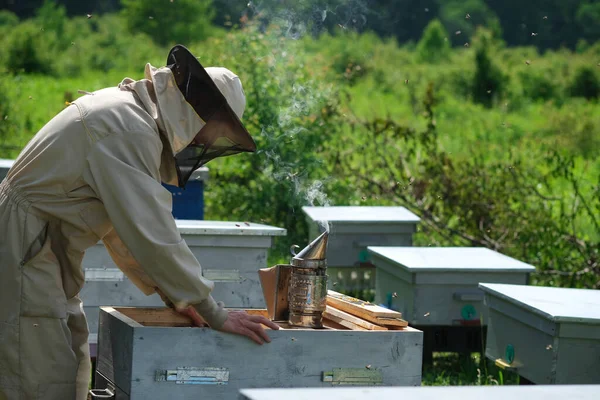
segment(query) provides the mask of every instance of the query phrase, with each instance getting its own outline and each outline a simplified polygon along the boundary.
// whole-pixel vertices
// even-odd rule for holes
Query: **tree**
[[[418,55],[421,60],[428,62],[437,62],[447,57],[450,50],[450,45],[447,36],[448,36],[440,20],[434,19],[426,27],[422,37],[418,44],[417,49]]]
[[[580,5],[577,11],[576,15],[576,19],[577,23],[583,31],[591,38],[597,37],[596,38],[600,37],[600,3],[591,1]]]
[[[507,85],[508,78],[493,61],[491,54],[494,49],[496,44],[493,33],[483,28],[478,28],[474,38],[476,71],[473,80],[472,93],[474,101],[489,107],[493,106],[493,99],[501,95]]]
[[[212,6],[212,0],[122,0],[122,13],[128,25],[130,31],[134,33],[143,32],[149,35],[157,44],[165,46],[180,43],[185,45],[190,43],[204,40],[210,35],[212,18],[213,20],[215,12]]]
[[[483,0],[447,0],[439,1],[440,8],[439,13],[439,17],[445,28],[451,32],[452,42],[457,45],[462,45],[466,42],[469,42],[471,37],[475,32],[477,26],[484,26],[493,31],[495,37],[500,37],[502,33],[499,21],[496,15],[486,4]]]

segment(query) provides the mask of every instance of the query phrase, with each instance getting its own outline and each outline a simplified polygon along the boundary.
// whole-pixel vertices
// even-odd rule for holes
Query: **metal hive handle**
[[[114,399],[114,394],[110,389],[106,388],[104,389],[93,389],[89,391],[90,396],[94,399]]]

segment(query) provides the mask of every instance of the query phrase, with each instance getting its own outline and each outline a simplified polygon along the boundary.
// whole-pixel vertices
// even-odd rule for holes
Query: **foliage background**
[[[572,1],[456,0],[302,1],[162,0],[24,1],[2,0],[0,14],[0,125],[0,158],[14,158],[37,130],[83,90],[90,91],[118,83],[125,77],[142,78],[145,63],[163,66],[169,47],[177,42],[187,45],[205,65],[224,65],[240,75],[249,101],[243,120],[257,141],[259,152],[217,160],[209,164],[211,179],[206,195],[206,218],[260,222],[285,227],[289,235],[278,240],[269,262],[286,261],[289,245],[307,243],[307,227],[300,207],[307,205],[403,205],[421,217],[415,246],[485,246],[536,266],[532,284],[597,289],[600,285],[600,109],[597,102],[600,95],[600,3],[590,0]],[[491,383],[486,366],[470,364],[451,377],[433,374],[428,383]]]

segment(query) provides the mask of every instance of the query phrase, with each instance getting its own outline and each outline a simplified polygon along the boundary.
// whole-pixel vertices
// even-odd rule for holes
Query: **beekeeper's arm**
[[[103,203],[114,228],[113,237],[116,233],[130,254],[129,261],[123,255],[123,250],[112,248],[111,253],[121,253],[119,266],[145,276],[138,276],[138,282],[143,281],[148,289],[154,284],[179,310],[192,305],[211,327],[220,330],[229,315],[221,303],[217,303],[210,294],[214,284],[201,276],[201,268],[198,262],[179,233],[171,212],[171,193],[161,185],[159,170],[162,147],[160,139],[155,132],[130,133],[113,133],[95,143],[88,156],[88,167],[84,177]]]

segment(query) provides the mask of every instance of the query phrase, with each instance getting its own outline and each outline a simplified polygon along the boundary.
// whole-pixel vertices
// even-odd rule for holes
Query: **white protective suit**
[[[169,67],[155,68],[147,64],[144,79],[137,81],[126,79],[117,87],[103,89],[77,99],[42,128],[19,155],[0,188],[0,399],[18,400],[41,399],[86,399],[91,369],[89,355],[87,322],[78,295],[85,281],[81,263],[85,250],[102,240],[117,266],[147,295],[158,292],[165,301],[180,307],[192,305],[212,327],[219,329],[227,318],[227,311],[210,296],[214,284],[202,277],[200,265],[178,232],[171,210],[172,195],[160,183],[177,184],[174,155],[189,144],[204,123],[179,91]],[[245,99],[239,78],[224,68],[206,68],[240,120],[245,106]]]

